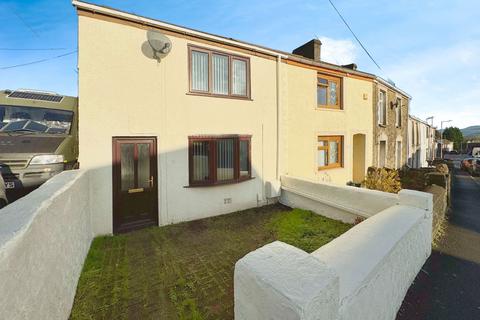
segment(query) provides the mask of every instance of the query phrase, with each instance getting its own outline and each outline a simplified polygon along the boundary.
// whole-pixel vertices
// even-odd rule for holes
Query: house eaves
[[[420,122],[421,123],[429,127],[434,128],[435,128],[424,120],[421,119],[413,115],[409,114],[409,118],[413,120],[414,121]]]
[[[292,61],[308,67],[317,68],[321,68],[342,73],[346,75],[353,75],[374,80],[376,76],[368,73],[350,69],[333,64],[321,61],[316,61],[286,52],[279,50],[272,49],[267,47],[246,42],[209,33],[181,26],[123,11],[109,7],[77,0],[73,0],[72,4],[77,10],[89,12],[93,14],[100,14],[105,16],[136,23],[145,26],[171,31],[175,33],[206,40],[221,44],[227,45],[241,49],[259,53],[273,57],[283,59],[284,62]]]
[[[287,58],[287,54],[280,51],[273,50],[268,48],[229,38],[216,35],[184,27],[154,19],[149,18],[135,14],[130,13],[108,7],[81,1],[73,0],[72,3],[77,9],[87,11],[94,13],[99,13],[108,16],[138,23],[144,25],[172,31],[178,33],[194,37],[228,45],[248,50],[250,51],[262,53],[274,57]]]
[[[322,61],[317,61],[310,59],[297,55],[292,54],[288,54],[288,60],[302,64],[317,68],[321,68],[346,74],[347,75],[355,75],[363,78],[367,78],[372,80],[376,79],[376,75],[365,72],[355,70],[337,65]]]
[[[409,94],[397,87],[393,85],[384,79],[378,76],[375,77],[375,82],[380,83],[385,86],[403,95],[411,100],[412,100],[412,98]]]

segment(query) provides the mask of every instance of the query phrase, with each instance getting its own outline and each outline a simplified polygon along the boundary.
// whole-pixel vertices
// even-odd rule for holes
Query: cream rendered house
[[[79,40],[79,120],[81,127],[79,131],[81,168],[91,170],[93,174],[91,193],[98,204],[93,215],[97,233],[120,232],[148,225],[162,225],[216,215],[265,204],[269,195],[267,186],[272,185],[278,189],[279,174],[277,164],[277,112],[280,93],[277,87],[279,62],[283,55],[274,51],[94,5],[73,1],[78,10]],[[151,29],[158,30],[171,40],[171,51],[159,61],[153,59],[145,49],[148,45],[146,34]],[[214,64],[219,72],[224,68],[226,77],[210,71]]]
[[[372,105],[373,75],[357,71],[355,65],[351,65],[342,67],[322,62],[320,58],[321,44],[320,40],[313,40],[293,51],[298,55],[290,56],[285,69],[285,77],[288,84],[288,94],[286,106],[285,130],[288,134],[288,150],[286,154],[288,165],[286,172],[290,175],[316,181],[344,185],[348,182],[361,183],[364,179],[367,168],[372,165],[373,125]]]
[[[372,111],[373,75],[319,61],[320,45],[301,47],[291,54],[221,37],[104,7],[73,0],[78,12],[79,119],[80,165],[92,174],[90,192],[97,205],[92,213],[95,233],[116,233],[151,225],[162,225],[212,216],[266,204],[278,197],[280,190],[280,176],[287,175],[341,185],[351,181],[363,181],[367,167],[372,164]],[[156,59],[147,40],[148,30],[153,30],[167,37],[171,44],[169,52]]]

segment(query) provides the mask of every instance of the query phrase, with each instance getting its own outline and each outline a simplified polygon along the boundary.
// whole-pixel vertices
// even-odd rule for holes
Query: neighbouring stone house
[[[373,143],[373,162],[375,167],[386,167],[396,169],[403,167],[407,164],[408,140],[408,122],[409,106],[411,98],[408,94],[396,87],[393,83],[386,81],[377,76],[374,82],[373,120],[374,128],[373,132],[374,136]]]
[[[406,133],[409,95],[371,74],[356,70],[356,65],[339,66],[321,61],[321,42],[313,40],[289,53],[247,43],[80,1],[72,1],[78,12],[79,121],[80,125],[79,144],[81,167],[95,173],[91,183],[92,197],[97,204],[92,215],[96,234],[116,233],[151,225],[161,225],[202,218],[267,204],[279,196],[281,175],[288,175],[338,185],[363,181],[368,167],[376,163],[378,157],[379,141],[383,134],[389,137],[384,156],[388,158],[387,166],[394,166],[395,147],[400,143],[401,166],[406,158]],[[381,91],[388,93],[387,124],[377,127],[375,106]],[[159,37],[169,45],[165,53],[153,52],[151,37]],[[394,104],[401,109],[399,127],[395,126]]]

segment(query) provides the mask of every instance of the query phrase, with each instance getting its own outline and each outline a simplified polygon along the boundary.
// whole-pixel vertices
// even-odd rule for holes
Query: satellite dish
[[[172,43],[171,43],[170,39],[163,34],[155,30],[148,30],[147,33],[147,37],[148,43],[153,51],[153,57],[159,60],[167,55],[170,51],[172,47]]]

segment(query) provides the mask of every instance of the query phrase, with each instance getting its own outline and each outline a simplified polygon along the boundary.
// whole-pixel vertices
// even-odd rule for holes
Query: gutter
[[[412,100],[412,96],[411,96],[407,93],[399,88],[391,84],[385,80],[380,77],[376,76],[375,77],[374,82],[376,83],[380,83],[385,86],[405,96],[411,100]]]

